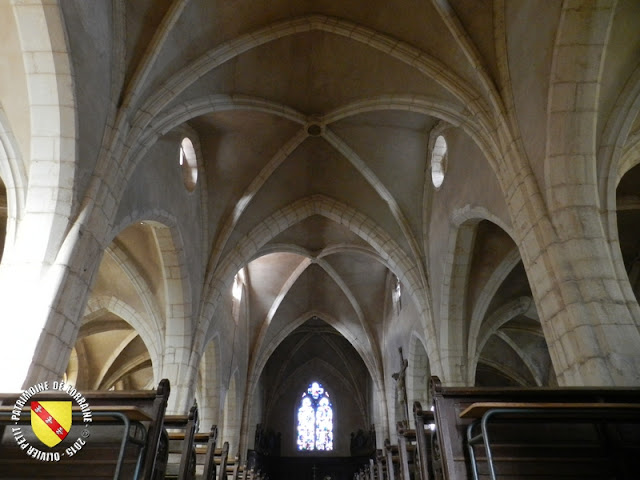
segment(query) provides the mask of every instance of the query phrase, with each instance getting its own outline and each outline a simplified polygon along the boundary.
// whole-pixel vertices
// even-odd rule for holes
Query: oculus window
[[[317,382],[312,382],[309,386],[306,392],[302,394],[297,413],[297,449],[300,451],[329,451],[333,450],[333,409],[328,392]]]

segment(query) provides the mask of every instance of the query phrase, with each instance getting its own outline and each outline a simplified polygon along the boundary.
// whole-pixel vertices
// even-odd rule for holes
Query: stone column
[[[554,53],[549,93],[544,198],[539,199],[540,212],[529,207],[528,218],[514,220],[520,239],[521,250],[553,363],[560,385],[640,385],[640,332],[623,293],[614,265],[601,218],[596,175],[596,145],[600,79],[616,1],[588,2],[567,0],[563,7]],[[521,202],[528,202],[526,188],[516,187],[521,191],[517,196]]]

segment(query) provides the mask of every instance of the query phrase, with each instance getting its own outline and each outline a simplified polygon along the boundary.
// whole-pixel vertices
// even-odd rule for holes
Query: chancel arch
[[[290,456],[299,451],[297,430],[298,414],[302,397],[313,382],[319,383],[330,395],[334,425],[332,454],[339,456],[349,455],[351,434],[359,430],[368,431],[372,417],[371,390],[371,378],[360,356],[343,336],[320,318],[311,318],[288,335],[273,353],[266,365],[260,379],[261,388],[264,392],[264,428],[280,434],[281,455]]]

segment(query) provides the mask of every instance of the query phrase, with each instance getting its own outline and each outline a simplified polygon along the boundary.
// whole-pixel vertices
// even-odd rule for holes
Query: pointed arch
[[[68,189],[60,186],[74,185],[76,158],[76,109],[71,62],[67,60],[68,50],[62,13],[58,4],[41,1],[25,3],[14,3],[13,8],[25,66],[33,64],[33,59],[38,57],[38,68],[27,69],[26,78],[29,97],[30,133],[29,178],[38,178],[37,185],[30,185],[26,196],[26,210],[38,214],[38,230],[42,238],[38,249],[32,252],[52,263],[64,239],[63,234],[68,228],[68,219],[72,212],[72,196],[68,196]],[[56,233],[51,235],[41,235],[44,230]]]
[[[116,232],[120,232],[128,227],[142,222],[149,226],[156,248],[162,274],[162,296],[164,300],[164,308],[157,302],[144,281],[136,282],[146,293],[143,298],[148,298],[147,304],[159,330],[164,333],[164,357],[162,377],[172,380],[172,395],[170,399],[169,410],[179,412],[187,412],[197,380],[197,368],[191,364],[193,337],[193,313],[192,292],[184,242],[177,218],[165,211],[155,210],[134,211],[120,221],[111,231],[111,236],[116,239]]]
[[[12,250],[19,221],[23,217],[26,199],[26,194],[27,176],[18,145],[10,126],[9,121],[0,103],[0,178],[5,188],[7,200],[6,210],[6,228],[4,245],[6,250]],[[3,252],[0,252],[0,258],[3,258]]]
[[[84,326],[101,317],[108,312],[113,314],[120,318],[129,324],[141,338],[150,354],[150,358],[153,369],[153,383],[159,383],[161,376],[163,360],[164,340],[158,331],[131,306],[126,303],[121,299],[111,296],[98,296],[89,299],[81,325]]]
[[[207,281],[206,302],[198,328],[199,331],[206,331],[206,324],[212,316],[220,299],[229,291],[234,274],[245,264],[256,255],[260,248],[280,232],[312,215],[320,215],[346,227],[369,243],[378,254],[382,262],[400,278],[408,294],[416,304],[428,343],[428,351],[432,358],[432,362],[439,362],[439,355],[436,347],[435,330],[431,313],[431,306],[421,282],[417,277],[413,262],[387,233],[372,220],[356,210],[348,206],[322,195],[315,195],[300,200],[274,213],[258,225],[241,240],[216,271]],[[198,334],[195,341],[202,337]],[[201,349],[202,345],[195,348]]]
[[[475,347],[475,353],[470,363],[469,370],[469,379],[475,378],[477,366],[483,349],[490,337],[498,331],[500,327],[519,315],[525,314],[535,307],[532,297],[520,297],[503,305],[490,315],[484,322],[478,335]]]

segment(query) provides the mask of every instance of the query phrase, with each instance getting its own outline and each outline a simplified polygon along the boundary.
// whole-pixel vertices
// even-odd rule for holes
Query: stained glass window
[[[333,449],[333,411],[332,406],[328,392],[317,382],[313,382],[309,386],[306,392],[302,394],[297,415],[297,446],[299,451],[309,451],[314,450],[329,451]]]

